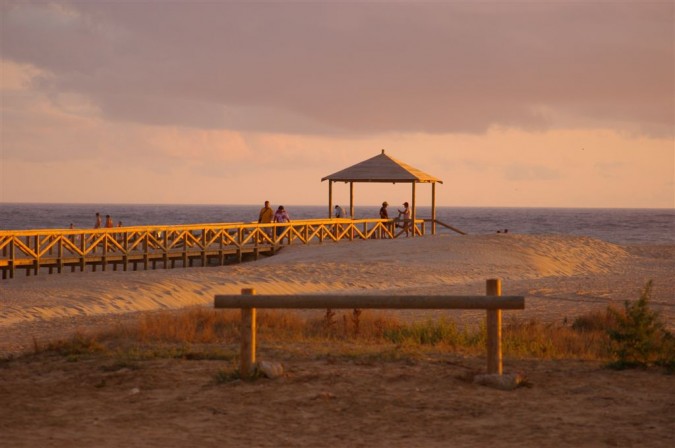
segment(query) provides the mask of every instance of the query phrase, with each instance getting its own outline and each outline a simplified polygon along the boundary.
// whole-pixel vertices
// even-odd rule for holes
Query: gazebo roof
[[[352,182],[388,182],[427,183],[442,183],[442,181],[420,170],[386,155],[383,149],[381,154],[322,178],[321,180]]]

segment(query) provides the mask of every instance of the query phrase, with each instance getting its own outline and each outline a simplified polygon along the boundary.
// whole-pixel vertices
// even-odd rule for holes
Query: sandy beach
[[[672,376],[646,371],[613,372],[592,361],[507,360],[506,370],[525,372],[533,386],[508,393],[471,384],[465,377],[484,368],[482,358],[444,352],[411,362],[361,362],[318,360],[311,355],[291,360],[276,352],[288,371],[282,379],[214,386],[215,361],[155,360],[138,371],[123,369],[110,372],[107,365],[50,358],[0,367],[0,393],[5,404],[0,412],[0,426],[10,446],[93,446],[184,446],[198,443],[203,446],[303,446],[448,446],[449,440],[463,446],[547,446],[669,446],[675,426],[672,419],[675,400]],[[0,284],[0,350],[5,356],[31,350],[34,346],[81,331],[94,330],[135,318],[139,312],[165,311],[197,306],[212,308],[214,293],[237,293],[248,286],[269,294],[351,291],[366,294],[483,294],[487,278],[502,278],[504,295],[525,295],[526,310],[505,312],[505,317],[561,323],[589,311],[637,299],[647,280],[654,280],[652,306],[661,312],[671,331],[675,325],[675,245],[621,246],[581,236],[495,234],[360,241],[289,247],[258,261],[220,267],[130,272],[78,273],[14,279]],[[479,324],[485,313],[465,311],[400,311],[400,318],[410,320],[445,317],[466,325]]]
[[[675,325],[675,245],[621,246],[585,237],[558,235],[532,235],[496,234],[494,235],[440,236],[409,239],[358,241],[287,247],[274,256],[247,263],[220,267],[129,272],[80,273],[21,278],[3,282],[0,291],[0,331],[3,335],[0,344],[0,353],[16,352],[32,347],[34,337],[39,341],[67,334],[80,327],[99,326],[136,312],[178,309],[193,306],[212,307],[214,294],[238,294],[242,288],[255,288],[257,292],[266,294],[313,293],[347,291],[365,294],[388,293],[393,295],[410,293],[441,294],[485,294],[485,279],[502,278],[504,295],[522,295],[526,297],[526,310],[505,313],[522,319],[537,318],[549,322],[569,321],[591,309],[603,309],[609,304],[621,305],[624,301],[637,299],[646,282],[653,279],[652,306],[661,312],[671,330]],[[444,311],[400,312],[408,319],[425,319],[442,315],[470,325],[483,317],[483,312]]]

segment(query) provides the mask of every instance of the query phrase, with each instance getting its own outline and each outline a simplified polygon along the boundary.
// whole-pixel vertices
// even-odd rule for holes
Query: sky
[[[328,203],[328,185],[321,178],[386,151],[388,155],[443,180],[435,191],[438,206],[675,208],[675,6],[673,2],[603,1],[301,2],[150,1],[0,1],[0,202],[77,203],[258,204],[269,199],[273,204],[318,205]],[[410,200],[411,187],[404,184],[355,184],[356,205]],[[349,203],[348,184],[334,184],[334,203]],[[417,204],[429,205],[432,188],[426,183],[417,187]]]

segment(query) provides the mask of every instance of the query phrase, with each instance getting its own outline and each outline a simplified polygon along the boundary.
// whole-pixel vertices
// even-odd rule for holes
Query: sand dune
[[[175,309],[191,306],[212,306],[214,293],[239,293],[242,288],[253,287],[260,293],[276,294],[348,291],[366,294],[388,292],[392,294],[421,293],[483,294],[486,278],[502,278],[505,294],[526,295],[526,310],[518,314],[524,318],[535,317],[553,321],[569,318],[593,308],[637,298],[646,280],[654,279],[654,305],[660,308],[672,328],[675,291],[671,283],[675,265],[675,246],[624,247],[585,237],[558,235],[496,235],[440,236],[391,240],[370,240],[287,247],[272,257],[232,266],[133,272],[78,273],[14,279],[2,283],[0,291],[0,330],[13,340],[12,334],[25,339],[27,328],[32,332],[40,331],[40,325],[72,327],[75,318],[109,318],[130,312]],[[447,311],[454,318],[465,320],[482,314]],[[409,318],[425,318],[439,313],[406,312]]]

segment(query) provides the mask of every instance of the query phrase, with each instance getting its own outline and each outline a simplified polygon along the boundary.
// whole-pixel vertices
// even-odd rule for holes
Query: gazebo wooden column
[[[328,180],[330,181],[328,183],[329,187],[329,191],[328,206],[328,219],[332,218],[332,187],[333,181]]]
[[[412,236],[415,237],[415,229],[416,207],[416,183],[412,181],[412,211],[411,215],[412,221]]]
[[[436,196],[436,190],[435,192],[436,187],[436,183],[432,183],[432,192],[431,203],[432,201],[431,208],[431,218],[432,220],[431,225],[431,229],[432,235],[435,235],[436,231]]]

